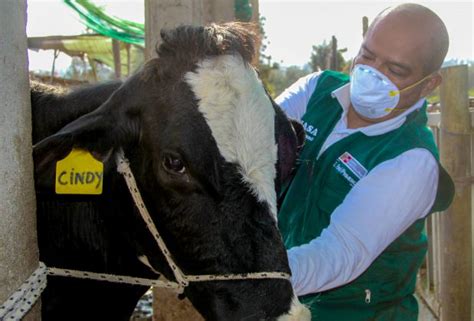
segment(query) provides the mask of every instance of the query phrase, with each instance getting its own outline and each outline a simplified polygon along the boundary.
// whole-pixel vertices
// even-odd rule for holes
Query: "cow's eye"
[[[171,155],[166,155],[163,160],[163,165],[165,169],[172,172],[177,174],[181,174],[185,173],[186,169],[186,168],[182,160],[178,157]]]

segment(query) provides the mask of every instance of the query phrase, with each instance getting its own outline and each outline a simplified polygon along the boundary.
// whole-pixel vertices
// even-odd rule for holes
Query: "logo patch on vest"
[[[318,129],[304,121],[302,121],[303,126],[306,133],[306,139],[310,141],[313,141],[316,136],[318,132]]]
[[[333,165],[337,172],[343,176],[352,186],[359,180],[367,174],[367,169],[361,165],[359,161],[352,156],[349,152],[344,152],[336,161]]]

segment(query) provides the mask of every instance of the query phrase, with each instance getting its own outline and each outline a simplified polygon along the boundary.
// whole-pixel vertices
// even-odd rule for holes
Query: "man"
[[[438,161],[438,154],[432,134],[426,126],[427,121],[425,97],[441,83],[439,70],[448,49],[448,36],[445,26],[438,16],[426,7],[414,4],[404,4],[384,11],[373,21],[353,62],[350,78],[343,74],[331,71],[310,75],[299,80],[278,97],[277,101],[289,116],[302,120],[306,133],[306,141],[294,179],[286,189],[279,216],[279,223],[288,252],[295,292],[312,310],[313,320],[330,321],[410,321],[417,320],[418,306],[413,295],[417,272],[426,254],[427,240],[423,232],[424,220],[429,213],[446,209],[452,200],[454,185]]]

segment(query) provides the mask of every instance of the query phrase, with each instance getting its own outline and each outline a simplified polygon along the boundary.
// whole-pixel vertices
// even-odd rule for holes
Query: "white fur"
[[[289,312],[288,313],[277,318],[277,321],[310,321],[311,319],[311,314],[308,308],[299,302],[298,298],[295,296],[293,299],[291,307]]]
[[[275,111],[254,69],[244,63],[241,57],[228,55],[202,60],[196,71],[187,73],[185,78],[199,101],[199,110],[204,116],[211,130],[220,152],[226,161],[239,165],[243,180],[260,202],[266,202],[269,206],[270,210],[276,221],[276,195],[274,187],[274,180],[276,175],[277,147],[275,142],[274,125]]]

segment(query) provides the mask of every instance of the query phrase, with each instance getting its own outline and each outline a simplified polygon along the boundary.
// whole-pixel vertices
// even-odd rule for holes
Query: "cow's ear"
[[[289,119],[297,138],[297,144],[298,142],[297,148],[298,154],[300,153],[305,143],[306,134],[305,133],[303,125],[297,120],[289,118],[291,119]]]
[[[109,156],[111,151],[119,147],[126,146],[139,138],[139,116],[137,112],[120,104],[118,99],[112,97],[100,107],[96,110],[90,113],[86,114],[65,126],[61,130],[37,143],[33,150],[36,173],[41,172],[46,168],[50,167],[57,161],[63,158],[70,152],[72,148],[78,148],[87,150],[102,161]]]

